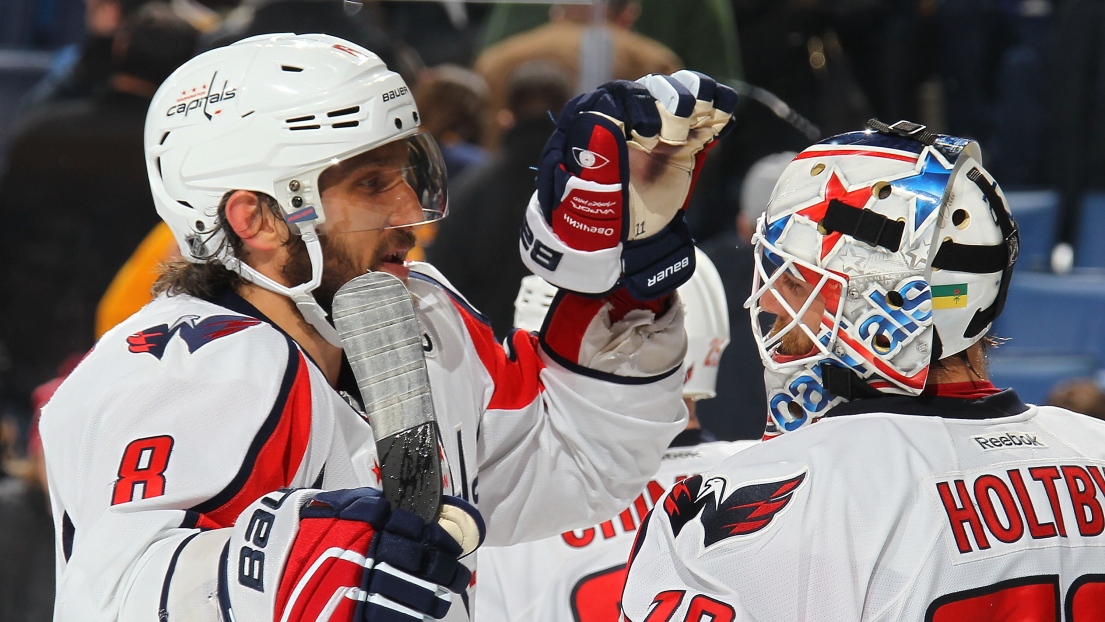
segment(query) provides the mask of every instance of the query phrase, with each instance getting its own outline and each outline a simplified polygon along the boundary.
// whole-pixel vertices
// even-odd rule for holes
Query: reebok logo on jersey
[[[127,337],[129,351],[136,354],[147,353],[161,359],[168,344],[174,335],[179,335],[186,344],[190,353],[193,353],[205,344],[261,323],[260,320],[244,316],[228,315],[218,315],[199,320],[199,316],[187,315],[180,318],[171,326],[164,324],[142,330]]]
[[[704,481],[700,474],[684,480],[673,487],[663,505],[674,535],[678,535],[689,522],[699,517],[703,528],[703,545],[707,547],[732,537],[751,535],[767,527],[777,515],[784,510],[804,481],[806,475],[805,471],[783,480],[743,485],[727,495],[728,482],[724,477],[716,476]]]
[[[935,482],[936,497],[947,517],[947,531],[951,545],[962,555],[989,551],[995,554],[1004,554],[1033,546],[1033,541],[1058,538],[1072,546],[1092,544],[1085,538],[1098,538],[1105,530],[1105,471],[1101,465],[1061,464],[977,472]]]
[[[1018,447],[1048,447],[1034,435],[1024,434],[1008,433],[994,436],[982,435],[978,435],[971,437],[984,451],[988,451],[1013,448]]]

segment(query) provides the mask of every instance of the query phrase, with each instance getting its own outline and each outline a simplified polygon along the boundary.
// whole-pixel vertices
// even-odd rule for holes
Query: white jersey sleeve
[[[681,399],[681,378],[677,372],[686,341],[681,322],[671,322],[650,342],[633,331],[609,336],[613,349],[631,350],[622,371],[633,373],[634,360],[647,361],[672,371],[655,376],[611,374],[555,360],[540,346],[537,334],[515,331],[506,344],[497,343],[489,325],[430,265],[416,264],[409,281],[417,312],[425,330],[424,345],[444,451],[448,459],[447,489],[476,503],[487,525],[486,545],[503,545],[550,536],[571,528],[589,526],[616,514],[634,499],[658,468],[666,446],[685,425],[686,411]]]
[[[41,424],[58,545],[56,620],[219,620],[219,573],[229,530],[241,511],[263,494],[285,487],[343,488],[377,484],[372,472],[375,456],[370,427],[328,385],[319,370],[290,339],[262,320],[186,296],[159,298],[106,335],[60,387],[43,412]]]
[[[733,456],[713,471],[680,483],[662,499],[643,530],[631,562],[622,599],[625,619],[636,622],[655,620],[895,621],[900,620],[1060,620],[1099,619],[1105,568],[1105,422],[1054,408],[1024,407],[1010,390],[980,401],[975,413],[869,413],[830,417],[802,431],[767,441]],[[917,404],[914,398],[894,397],[873,400]]]
[[[638,527],[667,489],[686,478],[714,467],[724,458],[751,445],[754,441],[716,442],[670,448],[664,455],[660,469],[629,507],[613,518],[593,526],[571,530],[550,538],[504,547],[484,547],[479,550],[479,586],[475,609],[477,622],[509,622],[520,620],[535,622],[603,622],[617,619],[628,557]]]

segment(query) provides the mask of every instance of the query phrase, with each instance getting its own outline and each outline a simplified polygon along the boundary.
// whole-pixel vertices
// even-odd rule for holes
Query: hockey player
[[[676,485],[657,505],[635,545],[622,601],[625,618],[637,622],[667,620],[884,620],[1101,620],[1105,564],[1105,424],[1060,408],[1025,405],[1012,390],[998,390],[987,379],[984,338],[995,317],[1001,312],[1017,253],[1018,233],[1001,190],[983,167],[976,142],[931,133],[917,124],[871,122],[869,130],[834,136],[799,153],[781,176],[756,235],[757,269],[750,305],[765,367],[773,438],[732,456],[714,470]],[[758,330],[761,313],[777,318],[769,335]]]
[[[615,275],[606,289],[587,299],[571,294],[552,313],[564,334],[515,335],[505,352],[476,312],[431,267],[403,261],[414,240],[409,227],[444,215],[446,204],[441,156],[432,140],[418,132],[418,113],[407,86],[372,53],[342,39],[320,35],[265,35],[202,54],[175,71],[153,98],[145,130],[148,170],[158,212],[174,233],[186,262],[169,266],[153,302],[106,334],[58,391],[41,418],[58,544],[57,620],[390,621],[469,617],[470,572],[456,560],[478,544],[481,513],[488,543],[507,544],[594,523],[626,507],[657,468],[664,448],[686,423],[677,373],[685,347],[680,307],[671,296],[679,278],[656,279],[671,255],[688,252],[676,241],[698,154],[726,127],[733,98],[706,99],[711,82],[693,75],[611,85],[579,98],[567,109],[545,155],[547,197],[566,185],[608,197],[599,209],[615,240],[593,235],[586,251],[577,237],[555,235],[579,195],[563,191],[564,202],[543,202],[542,260],[561,253],[565,285],[591,255],[607,270],[624,248],[641,271]],[[327,309],[338,286],[366,270],[385,270],[407,281],[420,323],[439,430],[446,505],[440,526],[388,507],[378,492],[378,456]],[[657,165],[645,168],[631,203],[627,151],[631,146]],[[668,202],[655,200],[654,180],[666,180]]]
[[[542,540],[505,547],[483,547],[480,551],[480,589],[477,594],[477,622],[509,622],[517,620],[560,622],[575,620],[582,622],[617,621],[619,613],[618,603],[624,582],[626,562],[637,527],[665,490],[683,479],[716,466],[723,459],[757,441],[717,441],[699,427],[693,411],[697,401],[714,398],[718,362],[729,340],[728,310],[721,279],[707,255],[696,250],[697,268],[692,278],[678,290],[684,306],[689,347],[684,363],[683,397],[690,414],[687,428],[672,441],[657,473],[630,507],[617,516],[598,525],[569,531]],[[556,290],[537,276],[525,277],[516,302],[515,326],[537,332]]]

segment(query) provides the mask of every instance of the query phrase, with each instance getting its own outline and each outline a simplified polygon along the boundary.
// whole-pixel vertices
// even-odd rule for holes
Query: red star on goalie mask
[[[830,175],[823,192],[821,201],[795,212],[818,224],[824,219],[826,212],[831,201],[836,200],[853,207],[863,209],[872,195],[871,187],[865,186],[849,192],[845,188],[845,179],[834,169]],[[841,233],[833,231],[823,235],[821,242],[821,259],[825,258],[838,245]]]

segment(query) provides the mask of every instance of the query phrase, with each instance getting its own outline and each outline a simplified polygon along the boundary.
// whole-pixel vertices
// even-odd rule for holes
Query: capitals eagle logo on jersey
[[[704,529],[704,546],[709,547],[730,537],[748,535],[762,530],[788,505],[806,477],[806,471],[784,480],[742,486],[726,496],[727,480],[723,477],[712,477],[705,480],[699,475],[683,480],[674,486],[663,503],[663,510],[670,521],[674,537],[678,535],[688,523],[701,515],[700,521]]]
[[[141,330],[127,337],[128,348],[131,353],[149,353],[161,360],[168,343],[177,334],[186,344],[191,354],[204,345],[218,339],[238,332],[252,326],[259,325],[261,321],[247,316],[231,315],[216,315],[201,319],[196,315],[186,315],[176,320],[171,327],[167,323]]]

